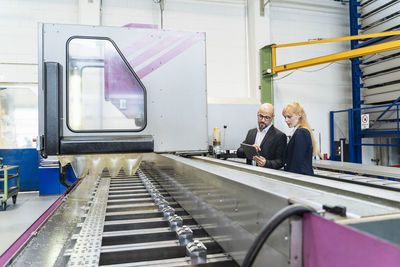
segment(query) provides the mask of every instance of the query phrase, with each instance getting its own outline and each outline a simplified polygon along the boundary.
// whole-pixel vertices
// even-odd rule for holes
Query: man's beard
[[[260,131],[264,130],[267,126],[264,122],[260,122],[258,123],[259,129]]]

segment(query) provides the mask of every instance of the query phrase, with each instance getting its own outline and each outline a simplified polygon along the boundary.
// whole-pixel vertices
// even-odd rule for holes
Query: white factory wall
[[[227,98],[226,105],[219,103],[209,103],[209,135],[211,139],[212,127],[218,127],[227,134],[226,149],[236,149],[239,142],[243,141],[247,130],[252,127],[256,127],[256,112],[260,96],[258,88],[260,84],[259,63],[259,49],[268,44],[273,43],[279,44],[306,41],[310,39],[339,37],[349,35],[349,23],[348,6],[329,0],[316,1],[308,0],[298,0],[294,1],[284,0],[273,0],[265,6],[264,16],[260,15],[259,1],[248,1],[248,52],[249,86],[250,95],[247,102],[243,99],[234,100]],[[291,72],[283,72],[276,77],[274,82],[275,94],[274,100],[275,108],[275,125],[284,132],[289,132],[281,113],[282,109],[288,102],[297,101],[305,107],[311,125],[315,130],[315,136],[318,143],[321,135],[321,152],[330,154],[329,141],[329,111],[351,108],[351,83],[350,60],[336,63],[316,66],[296,71],[286,77]],[[283,64],[309,58],[347,50],[350,48],[348,43],[335,43],[326,45],[285,49],[278,51],[278,64]],[[336,120],[336,133],[344,133],[346,138],[348,129],[346,121]],[[228,126],[226,130],[222,130],[224,125]]]
[[[329,153],[329,111],[351,108],[351,81],[350,60],[327,64],[314,66],[293,71],[283,72],[276,77],[274,83],[275,95],[274,99],[276,116],[275,123],[278,128],[287,133],[288,129],[281,114],[284,105],[293,101],[299,102],[304,107],[317,141],[321,134],[321,153]],[[307,41],[312,39],[340,37],[349,35],[349,24],[348,5],[343,5],[335,1],[325,0],[316,1],[310,0],[283,1],[272,1],[269,5],[271,43],[281,44]],[[347,50],[351,48],[348,42],[335,43],[289,48],[282,48],[277,50],[277,65],[288,63]],[[347,131],[347,128],[341,130]]]
[[[259,103],[257,96],[257,88],[249,86],[248,49],[247,28],[247,13],[246,2],[242,0],[205,1],[201,0],[166,0],[164,8],[163,17],[163,29],[179,30],[206,33],[207,77],[208,113],[208,134],[210,145],[212,141],[212,131],[214,127],[220,127],[222,134],[223,125],[227,125],[226,134],[226,144],[223,148],[230,149],[236,149],[250,126],[255,127],[255,120],[247,120],[250,116],[254,117],[254,103]],[[103,0],[102,19],[102,24],[109,26],[119,26],[131,23],[154,24],[161,27],[161,12],[158,5],[152,1],[144,0],[131,1],[127,0]]]
[[[215,127],[220,129],[221,139],[221,145],[223,150],[236,150],[244,140],[249,129],[257,127],[257,111],[259,107],[259,104],[209,104],[208,107],[209,138],[211,144],[213,129]]]
[[[259,1],[225,0],[167,0],[163,16],[163,29],[206,32],[207,46],[207,85],[209,105],[209,136],[213,127],[229,124],[228,129],[243,127],[243,131],[232,131],[228,149],[236,148],[236,143],[242,141],[250,124],[255,126],[254,107],[259,104],[259,66],[258,49],[269,43],[284,43],[302,41],[315,38],[324,38],[348,35],[348,7],[332,0],[313,1],[309,0],[290,1],[286,0],[273,0],[265,7],[265,16],[260,16]],[[1,0],[0,5],[0,30],[3,38],[0,44],[0,87],[9,84],[20,87],[37,88],[37,21],[45,22],[75,24],[101,24],[107,26],[120,26],[130,23],[161,24],[159,5],[149,0],[103,0],[101,13],[99,9],[100,0],[60,0],[56,1],[44,0]],[[351,107],[350,71],[348,62],[341,62],[316,72],[307,72],[297,71],[283,79],[287,73],[283,73],[276,77],[275,85],[276,125],[283,130],[287,130],[280,112],[285,103],[298,100],[306,109],[312,126],[322,137],[322,153],[329,153],[329,136],[328,111]],[[343,43],[307,49],[297,48],[284,50],[278,56],[278,64],[299,59],[299,55],[315,56],[324,53],[347,50],[349,45]],[[305,70],[312,71],[321,68],[320,65]],[[238,105],[233,110],[230,105]]]
[[[223,99],[227,96],[234,98],[247,98],[249,95],[248,84],[246,34],[246,9],[245,2],[240,0],[222,1],[178,0],[166,0],[163,15],[163,29],[177,30],[206,33],[207,59],[207,86],[209,102],[218,103],[225,100]],[[132,23],[154,24],[161,26],[161,19],[159,6],[152,1],[146,0],[137,0],[133,1],[125,0],[103,0],[102,24],[109,26],[119,26]]]
[[[1,0],[0,5],[0,88],[8,88],[5,90],[0,90],[0,115],[1,119],[0,130],[0,148],[17,148],[34,147],[35,143],[31,140],[37,136],[38,119],[37,108],[37,22],[66,23],[78,23],[78,0],[59,0],[55,1],[47,0],[34,1],[28,0]]]
[[[100,11],[100,0],[62,0],[58,1],[42,0],[1,0],[0,5],[0,30],[3,38],[0,44],[0,88],[26,88],[37,91],[37,22],[76,24],[88,24],[110,26],[122,26],[129,23],[155,24],[160,26],[161,17],[159,5],[150,0],[102,0],[102,10]],[[163,29],[206,32],[207,46],[207,87],[209,101],[215,103],[226,102],[227,95],[234,101],[247,102],[251,94],[253,103],[255,90],[251,93],[248,85],[246,8],[245,1],[240,0],[220,1],[178,0],[167,0],[165,6],[165,10],[163,14]],[[19,125],[8,127],[20,131],[30,139],[36,136],[37,130],[36,126],[32,129],[30,124],[26,123],[26,128]],[[23,114],[16,111],[10,121],[37,121],[37,112],[33,111],[31,116],[17,119],[18,114]],[[7,139],[8,148],[19,147],[16,141]],[[13,98],[16,107],[20,106],[18,98]],[[6,94],[0,93],[0,97],[7,98]]]
[[[55,1],[47,0],[34,1],[28,0],[2,0],[0,3],[0,31],[1,35],[0,50],[0,62],[2,66],[7,65],[3,63],[37,63],[37,22],[62,23],[76,23],[78,18],[77,0],[59,0]],[[2,68],[2,75],[0,81],[19,82],[23,81],[36,82],[37,76],[33,74],[31,70],[22,69],[22,72],[13,73],[8,76],[5,75]],[[9,64],[4,68],[9,69]]]

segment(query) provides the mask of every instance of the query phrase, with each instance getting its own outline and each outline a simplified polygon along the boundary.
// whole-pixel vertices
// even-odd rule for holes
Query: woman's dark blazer
[[[285,171],[308,175],[314,175],[312,164],[313,149],[311,136],[309,131],[304,128],[298,128],[290,139],[285,152],[284,159],[285,163],[284,168]]]

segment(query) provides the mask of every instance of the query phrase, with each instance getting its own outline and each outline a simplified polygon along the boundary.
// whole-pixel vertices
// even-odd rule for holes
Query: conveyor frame
[[[291,203],[298,203],[310,206],[323,213],[322,205],[344,205],[347,209],[347,218],[356,219],[400,214],[400,197],[382,189],[370,188],[360,185],[345,185],[337,181],[323,182],[319,177],[312,177],[203,157],[186,158],[170,155],[145,154],[143,163],[138,174],[142,179],[149,179],[158,183],[157,187],[164,195],[169,194],[168,202],[174,206],[176,201],[182,208],[175,206],[176,213],[187,211],[190,215],[182,213],[184,222],[189,224],[194,231],[205,231],[224,249],[225,254],[215,254],[210,260],[219,262],[231,256],[239,264],[255,236],[270,217],[277,211]],[[157,244],[160,249],[164,246],[174,246],[173,242],[164,242],[165,220],[145,215],[143,218],[135,217],[140,213],[137,204],[149,201],[150,197],[137,188],[138,182],[130,182],[123,184],[124,177],[110,178],[106,176],[100,179],[88,175],[69,195],[48,220],[20,253],[13,259],[12,266],[21,266],[29,262],[33,265],[65,266],[70,259],[79,261],[77,256],[81,251],[72,245],[90,250],[93,246],[82,247],[85,240],[75,234],[75,229],[89,229],[84,223],[93,221],[101,213],[108,217],[105,222],[100,219],[94,224],[103,225],[105,232],[102,237],[104,244],[100,250],[94,250],[92,255],[120,251],[119,257],[124,257],[124,250],[131,251],[139,248],[143,249],[152,244],[131,244],[129,240],[135,236],[152,235],[161,238]],[[256,266],[298,266],[301,255],[301,223],[295,218],[279,227],[268,242],[260,257]],[[106,209],[102,204],[104,200],[95,198],[99,194],[105,194],[108,183],[113,184],[112,198]],[[171,258],[157,263],[178,266],[185,263],[181,259]],[[336,222],[346,218],[326,212],[325,217]],[[116,262],[110,257],[99,261],[93,257],[95,265]],[[94,227],[92,242],[99,244],[98,228]],[[90,255],[84,254],[81,259],[89,260]],[[146,225],[159,228],[154,230],[146,229]],[[147,211],[150,206],[146,204],[141,211]],[[192,226],[193,218],[200,226]],[[130,204],[121,205],[121,201],[127,200]],[[132,189],[137,195],[125,193]],[[135,224],[145,228],[130,228]],[[97,205],[100,209],[98,213],[94,211]],[[199,238],[205,242],[210,239]],[[82,224],[82,217],[87,219]],[[117,196],[123,197],[117,201]],[[151,263],[141,262],[142,265]],[[123,219],[128,220],[120,224]]]

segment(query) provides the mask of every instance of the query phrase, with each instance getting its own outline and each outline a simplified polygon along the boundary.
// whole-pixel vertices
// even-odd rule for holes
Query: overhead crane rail
[[[400,31],[391,31],[389,32],[385,32],[352,36],[317,40],[314,40],[306,42],[301,42],[286,44],[277,45],[273,44],[271,45],[272,61],[272,69],[267,69],[266,75],[272,75],[281,72],[325,63],[358,57],[370,54],[383,52],[400,48],[400,40],[396,40],[383,43],[360,48],[353,49],[351,50],[333,54],[292,63],[276,66],[276,49],[280,48],[325,43],[343,41],[364,39],[389,36],[400,35]]]

